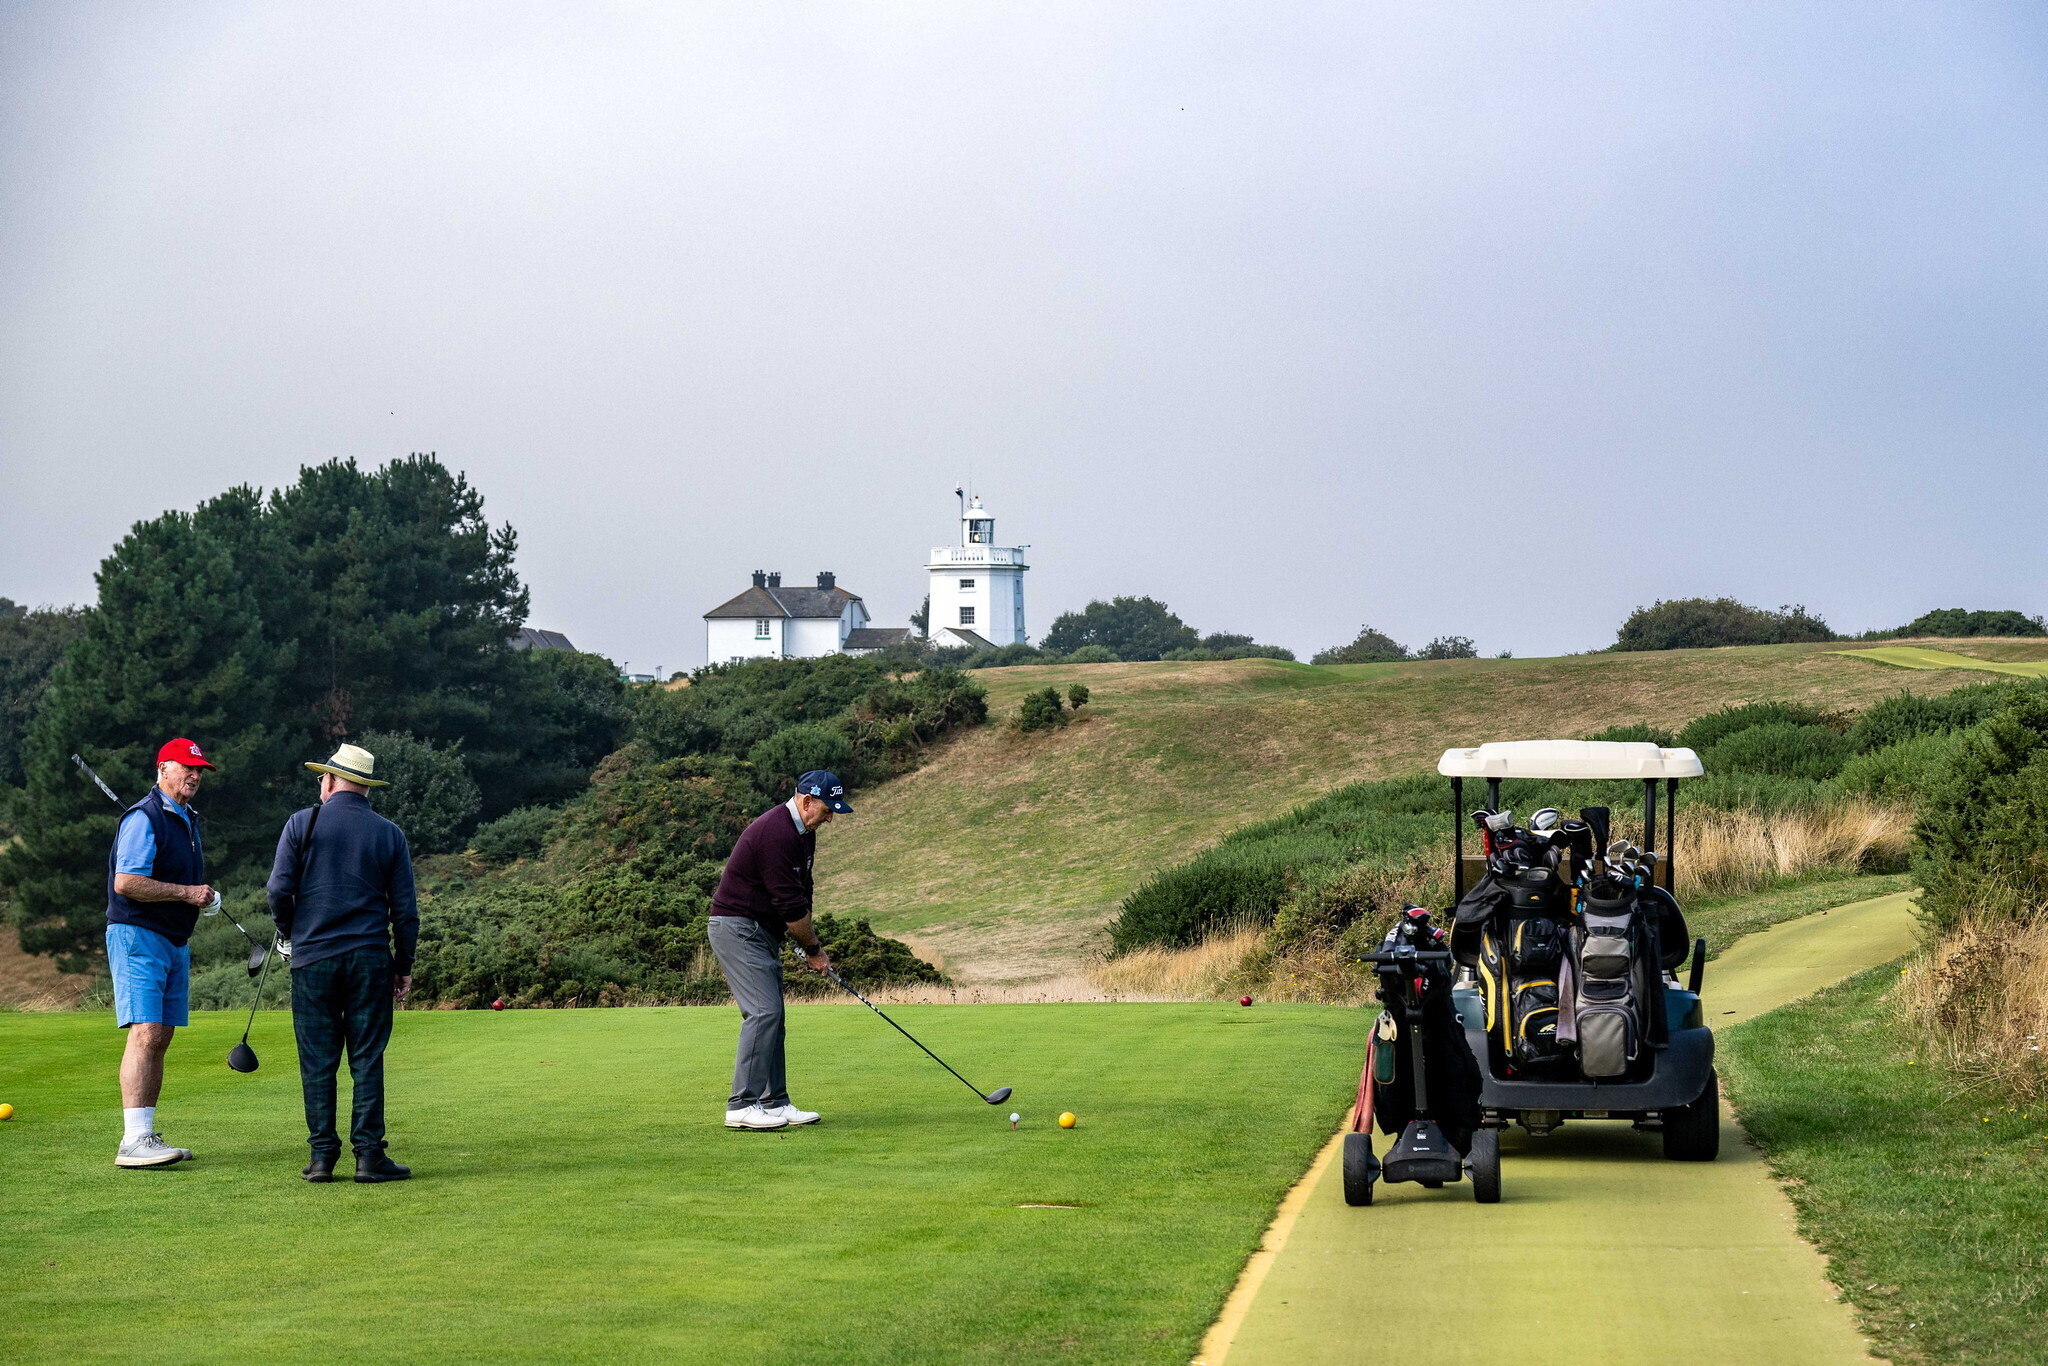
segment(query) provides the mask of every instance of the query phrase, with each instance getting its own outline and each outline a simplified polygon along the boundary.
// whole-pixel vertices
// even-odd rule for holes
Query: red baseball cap
[[[186,738],[176,738],[163,745],[157,754],[157,763],[173,761],[189,767],[200,767],[209,768],[214,767],[194,742]]]

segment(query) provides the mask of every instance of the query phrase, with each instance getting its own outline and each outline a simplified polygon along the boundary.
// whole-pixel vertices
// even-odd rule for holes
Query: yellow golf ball
[[[1060,1127],[1068,1129],[1073,1128],[1077,1122],[1077,1116],[1071,1112],[1063,1112],[1059,1116],[1057,1121]]]
[[[0,1103],[0,1121],[10,1120],[14,1113],[14,1107],[8,1103]]]

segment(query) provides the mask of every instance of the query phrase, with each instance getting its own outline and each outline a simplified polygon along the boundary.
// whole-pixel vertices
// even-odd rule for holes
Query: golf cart
[[[1627,1119],[1639,1130],[1660,1132],[1667,1158],[1705,1162],[1718,1156],[1719,1123],[1713,1040],[1699,1006],[1706,943],[1691,940],[1674,891],[1675,813],[1679,781],[1704,773],[1694,751],[1640,743],[1547,740],[1498,743],[1445,751],[1437,770],[1451,779],[1457,908],[1449,944],[1460,970],[1453,996],[1482,1076],[1480,1102],[1486,1127],[1501,1129],[1514,1122],[1539,1137],[1574,1119]],[[1589,806],[1571,820],[1555,809],[1536,811],[1522,828],[1501,805],[1501,783],[1510,779],[1641,781],[1643,847],[1612,839],[1608,808]],[[1486,781],[1487,806],[1465,814],[1465,781]],[[1481,851],[1466,858],[1466,820],[1475,826]],[[1659,852],[1658,790],[1664,794],[1663,851]],[[1682,988],[1675,973],[1691,957],[1689,978]]]

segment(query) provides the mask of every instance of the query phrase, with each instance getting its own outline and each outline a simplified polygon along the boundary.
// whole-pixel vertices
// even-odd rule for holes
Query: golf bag
[[[1383,1006],[1372,1045],[1372,1119],[1382,1133],[1402,1135],[1382,1163],[1386,1180],[1455,1181],[1481,1121],[1479,1070],[1451,997],[1451,954],[1444,950],[1444,931],[1430,927],[1428,911],[1411,906],[1370,957],[1379,980],[1378,998]]]
[[[1450,943],[1459,961],[1474,970],[1480,983],[1490,1053],[1497,1068],[1508,1073],[1528,1069],[1542,1072],[1567,1056],[1557,1037],[1560,1003],[1560,978],[1569,948],[1572,890],[1558,872],[1567,848],[1517,832],[1489,854],[1489,871],[1458,905]]]

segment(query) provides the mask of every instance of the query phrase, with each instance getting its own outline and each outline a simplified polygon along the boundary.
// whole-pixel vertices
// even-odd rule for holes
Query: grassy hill
[[[912,937],[966,981],[1024,983],[1068,972],[1102,948],[1101,927],[1140,880],[1247,822],[1267,818],[1344,783],[1428,770],[1444,748],[1496,739],[1580,736],[1612,725],[1645,722],[1673,727],[1728,704],[1775,699],[1853,711],[1895,691],[1943,692],[1987,675],[1963,669],[1897,668],[1840,654],[1843,645],[1792,645],[1516,660],[1466,660],[1321,667],[1267,660],[1028,667],[982,671],[994,717],[1006,717],[1030,690],[1083,681],[1094,699],[1065,730],[1023,734],[998,723],[948,743],[918,771],[863,794],[857,816],[829,829],[821,841],[821,908],[872,916],[877,930]],[[1958,655],[2005,660],[2048,659],[2048,643],[1962,640],[1938,643]]]

